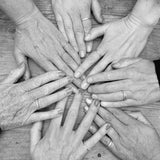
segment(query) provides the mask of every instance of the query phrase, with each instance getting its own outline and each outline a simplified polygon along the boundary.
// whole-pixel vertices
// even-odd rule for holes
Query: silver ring
[[[82,21],[86,21],[87,20],[91,18],[83,18]]]
[[[41,108],[40,107],[38,98],[35,103],[36,103],[37,109]]]
[[[121,91],[123,95],[123,100],[124,102],[127,98],[127,97],[124,91]]]
[[[111,147],[113,143],[111,140],[110,143],[109,142],[108,147]]]

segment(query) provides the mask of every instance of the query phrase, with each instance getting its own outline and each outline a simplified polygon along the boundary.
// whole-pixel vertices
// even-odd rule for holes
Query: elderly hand
[[[79,77],[89,69],[92,65],[96,64],[89,74],[90,75],[91,75],[104,71],[109,65],[111,63],[116,60],[118,60],[124,58],[132,57],[136,57],[140,54],[144,47],[150,34],[153,29],[152,25],[158,22],[157,17],[157,19],[153,18],[151,10],[150,2],[140,2],[138,1],[132,12],[126,17],[117,21],[108,23],[102,26],[92,29],[92,30],[88,36],[86,37],[86,41],[90,41],[98,37],[104,35],[103,39],[101,43],[95,52],[88,56],[81,66],[76,70],[75,77],[77,78]],[[81,88],[85,89],[88,87],[87,83],[84,81]],[[145,15],[148,15],[148,19],[146,18],[147,16]]]
[[[98,113],[99,115],[100,116],[96,116],[95,123],[100,127],[106,123],[110,123],[112,127],[109,128],[107,133],[108,137],[106,135],[103,139],[103,141],[109,150],[119,158],[125,160],[159,160],[160,158],[160,138],[155,130],[150,124],[151,123],[145,124],[135,119],[118,109],[110,108],[109,107],[107,111],[103,108],[100,108]]]
[[[44,17],[36,7],[34,7],[34,11],[28,15],[20,18],[16,23],[17,23],[16,33],[15,40],[15,56],[17,60],[18,63],[24,62],[26,61],[26,57],[28,57],[32,59],[40,66],[45,70],[47,71],[51,71],[56,69],[56,67],[60,70],[65,72],[68,75],[73,75],[73,73],[77,68],[80,63],[80,58],[78,54],[74,50],[65,40],[63,36],[55,27],[51,22]],[[27,77],[26,80],[29,76],[29,71],[28,69],[25,75]]]
[[[64,98],[72,93],[72,89],[61,89],[72,81],[72,79],[68,77],[64,77],[64,73],[56,71],[49,72],[39,76],[23,82],[17,83],[15,83],[23,74],[25,70],[25,66],[23,63],[20,67],[10,73],[7,78],[0,83],[0,100],[1,98],[0,105],[0,127],[2,130],[6,130],[25,125],[35,122],[48,119],[51,119],[61,115],[64,111],[60,109],[57,109],[45,112],[34,112],[36,111],[46,107]]]
[[[154,62],[139,58],[135,58],[133,59],[124,59],[112,64],[113,70],[100,73],[90,76],[86,79],[89,84],[93,84],[88,89],[89,92],[92,93],[92,98],[97,99],[102,101],[101,105],[105,107],[120,107],[137,106],[154,103],[160,100],[160,89],[156,73],[155,72]]]
[[[91,52],[92,46],[92,42],[87,42],[87,46],[85,45],[84,38],[90,31],[92,26],[91,23],[91,11],[92,11],[97,21],[101,23],[102,22],[101,13],[101,8],[99,4],[98,0],[80,0],[82,1],[76,0],[52,0],[52,4],[55,15],[59,30],[62,32],[67,41],[69,41],[76,51],[79,51],[81,57],[85,57],[86,53],[86,46],[87,48],[87,52]]]
[[[45,135],[41,140],[41,136],[42,124],[41,122],[35,124],[32,129],[31,132],[31,155],[33,160],[49,160],[54,158],[54,160],[82,160],[83,158],[90,149],[105,135],[107,130],[110,126],[108,124],[104,124],[92,137],[85,141],[83,141],[84,137],[86,134],[99,108],[99,103],[95,100],[91,105],[89,111],[80,124],[77,130],[73,130],[77,117],[82,98],[81,94],[77,93],[74,98],[64,123],[62,127],[61,125],[62,119],[63,116],[60,117],[52,120],[48,129]],[[58,109],[59,108],[64,109],[66,104],[67,99],[63,99],[65,100],[59,102],[56,108]]]

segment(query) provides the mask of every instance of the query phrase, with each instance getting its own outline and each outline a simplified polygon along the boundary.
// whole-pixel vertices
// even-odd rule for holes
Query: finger
[[[112,108],[116,108],[127,107],[135,105],[136,103],[134,100],[130,99],[125,99],[127,100],[116,102],[106,102],[102,101],[101,104],[103,107],[108,108],[108,107]]]
[[[99,108],[99,102],[97,101],[93,101],[93,102],[90,107],[89,110],[79,126],[76,132],[76,139],[74,143],[75,145],[79,143],[81,140],[82,142],[82,140],[89,129],[89,127],[90,127],[93,120],[94,119]]]
[[[92,9],[93,15],[94,15],[96,20],[98,21],[96,22],[102,23],[103,22],[103,18],[101,14],[101,7],[98,1],[99,0],[92,0]]]
[[[105,145],[107,148],[109,144],[110,144],[111,140],[108,136],[107,136],[103,136],[100,141],[101,141],[101,143]],[[94,126],[92,125],[89,130],[92,134],[94,134],[99,130]]]
[[[27,94],[34,99],[38,99],[45,96],[50,95],[52,93],[53,93],[58,90],[62,88],[73,81],[73,79],[69,77],[64,77],[66,78],[63,78],[59,80],[46,84],[43,86],[39,88],[33,90],[28,93]]]
[[[93,93],[92,98],[95,99],[105,102],[114,102],[118,101],[116,102],[123,101],[124,100],[124,96],[122,91],[118,92],[105,94],[94,94]]]
[[[41,98],[37,100],[39,105],[38,104],[38,108],[36,104],[34,104],[36,110],[40,110],[41,109],[49,106],[50,105],[63,99],[66,97],[70,96],[72,93],[72,89],[68,88],[65,89],[60,91],[59,91],[51,95]]]
[[[34,78],[33,78],[21,83],[22,88],[26,91],[32,90],[41,86],[49,82],[63,78],[65,75],[66,74],[60,71],[51,71],[46,73],[45,73]]]
[[[81,106],[82,97],[81,93],[77,93],[79,94],[75,94],[75,96],[73,100],[72,104],[69,110],[66,118],[65,121],[63,128],[64,132],[64,136],[67,137],[72,133],[73,129],[74,126],[77,119],[77,117],[79,112],[80,104]]]
[[[94,75],[92,75],[87,78],[87,82],[90,84],[100,82],[112,81],[125,79],[127,78],[127,74],[126,70],[120,69],[118,70],[113,70],[105,72],[98,73]]]
[[[107,131],[110,127],[110,125],[108,124],[106,124],[102,126],[92,137],[85,142],[84,141],[84,145],[82,147],[81,146],[79,150],[80,152],[76,154],[85,155],[89,150],[93,149],[91,148],[93,147],[104,137],[107,132]]]
[[[103,36],[106,30],[106,25],[101,25],[103,26],[99,26],[95,28],[93,28],[85,38],[86,41],[90,41],[96,39],[98,37]]]
[[[23,76],[25,80],[28,80],[30,77],[30,72],[29,67],[27,61],[27,57],[25,57],[23,53],[17,48],[19,47],[15,47],[14,55],[15,55],[16,62],[19,64],[24,63],[25,65],[25,72]]]
[[[119,133],[122,133],[123,132],[125,128],[125,124],[114,116],[113,114],[106,109],[105,109],[101,107],[100,108],[98,112],[98,113],[103,120],[107,123],[110,123],[115,130]],[[96,125],[100,125],[98,121],[97,122],[98,124]]]
[[[103,55],[102,55],[97,52],[92,52],[94,53],[90,53],[92,54],[88,56],[85,60],[76,71],[75,74],[75,78],[80,78],[90,67],[100,59]]]
[[[85,57],[86,53],[86,47],[84,41],[84,31],[83,26],[82,24],[80,15],[76,14],[74,15],[69,15],[72,17],[72,21],[75,34],[75,35],[79,49],[79,53],[81,58]]]
[[[23,63],[21,63],[17,69],[11,71],[7,77],[0,83],[4,84],[8,84],[8,83],[12,84],[18,81],[23,75],[25,71],[25,64]]]
[[[140,62],[140,58],[127,58],[123,59],[118,61],[119,62],[114,62],[112,63],[112,67],[116,69],[123,68],[138,62],[139,60]]]
[[[88,92],[98,94],[103,94],[116,92],[125,91],[121,93],[123,94],[125,92],[125,96],[128,96],[124,98],[131,98],[132,95],[131,92],[127,91],[124,90],[128,90],[128,88],[131,84],[129,83],[133,83],[127,80],[120,80],[122,81],[117,81],[113,82],[94,85],[93,85],[88,88]]]
[[[58,29],[60,30],[64,37],[67,42],[68,42],[68,38],[64,27],[63,20],[60,14],[58,14],[55,10],[54,14],[55,12],[56,23],[57,21]]]
[[[65,24],[65,28],[68,38],[69,41],[72,46],[77,53],[79,51],[75,37],[73,30],[73,25],[71,19],[67,14],[63,14],[64,24]]]
[[[30,137],[31,140],[30,145],[30,152],[33,153],[36,147],[36,146],[40,140],[41,138],[42,124],[42,122],[38,122],[34,124],[33,125],[33,126],[30,132],[31,136],[30,135],[31,139]]]
[[[35,122],[47,120],[52,119],[59,117],[63,114],[63,110],[61,109],[54,109],[54,110],[43,112],[38,112],[33,114],[28,118],[30,119],[28,119],[23,123],[27,124],[30,124]]]
[[[82,21],[84,29],[85,35],[86,37],[91,30],[92,26],[90,11],[90,8],[88,7],[84,7],[86,8],[82,9],[81,14]],[[89,41],[91,42],[87,42],[86,44],[87,52],[91,52],[92,48],[93,42]]]

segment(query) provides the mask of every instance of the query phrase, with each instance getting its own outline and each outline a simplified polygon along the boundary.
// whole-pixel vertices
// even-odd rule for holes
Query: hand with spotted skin
[[[102,23],[101,10],[98,0],[52,0],[53,11],[54,11],[59,30],[62,32],[67,41],[69,41],[76,51],[79,51],[80,57],[84,58],[86,54],[86,51],[91,53],[92,47],[92,41],[85,43],[84,39],[90,31],[92,27],[91,18],[91,11],[92,11],[96,20],[100,23]]]
[[[111,127],[108,129],[107,136],[103,137],[101,141],[107,148],[109,150],[116,156],[121,159],[126,160],[159,160],[160,158],[160,138],[156,131],[150,123],[145,119],[145,123],[141,122],[130,116],[124,112],[118,109],[113,108],[103,109],[105,108],[100,108],[98,114],[95,119],[95,122],[99,128],[100,127],[106,123],[110,123]],[[93,125],[90,130],[93,133],[97,131],[97,129]]]
[[[64,89],[62,88],[64,87],[72,82],[72,79],[68,77],[65,77],[65,74],[61,72],[57,71],[52,71],[44,74],[23,82],[16,83],[23,75],[25,71],[25,64],[21,64],[18,68],[14,70],[1,82],[0,83],[0,100],[1,98],[0,105],[0,127],[2,130],[6,130],[11,129],[25,125],[35,122],[43,120],[52,119],[59,116],[63,113],[63,110],[57,109],[49,111],[43,112],[34,112],[44,108],[45,108],[54,103],[68,96],[72,93],[72,89],[68,88]]]
[[[31,131],[31,156],[33,160],[51,160],[54,156],[54,160],[82,160],[84,157],[88,152],[106,133],[110,125],[106,124],[103,125],[92,137],[85,141],[83,141],[84,137],[88,131],[90,126],[98,111],[99,107],[99,102],[97,101],[93,101],[88,112],[76,130],[73,130],[79,111],[79,108],[82,100],[82,96],[80,93],[76,93],[65,120],[64,124],[62,126],[61,124],[63,116],[60,117],[52,120],[48,129],[46,133],[43,138],[41,138],[42,122],[35,123]],[[67,101],[67,99],[65,99],[59,102],[58,102],[56,107],[57,109],[59,108],[64,109]]]
[[[113,70],[96,74],[88,77],[87,82],[92,85],[88,88],[88,92],[92,93],[92,98],[97,99],[102,101],[101,105],[105,107],[119,107],[140,106],[157,102],[160,100],[160,89],[157,76],[155,70],[155,66],[153,62],[151,61],[140,58],[133,58],[131,59],[123,59],[119,61],[112,64]]]
[[[98,37],[103,36],[103,40],[102,41],[95,52],[91,53],[79,67],[76,71],[75,73],[75,77],[77,78],[82,76],[87,70],[93,66],[94,66],[92,70],[90,71],[89,75],[93,75],[97,73],[99,73],[105,70],[105,69],[110,70],[110,64],[114,61],[119,60],[123,58],[138,57],[143,49],[144,48],[149,36],[153,29],[154,25],[158,22],[160,15],[160,3],[155,0],[138,0],[135,6],[130,14],[126,17],[116,21],[107,23],[103,25],[96,28],[93,28],[88,36],[85,37],[86,41],[90,41]],[[85,89],[89,86],[85,80],[82,84],[82,88]]]

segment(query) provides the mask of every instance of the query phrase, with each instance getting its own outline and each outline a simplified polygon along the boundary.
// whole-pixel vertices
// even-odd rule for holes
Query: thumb
[[[122,68],[127,67],[139,61],[141,59],[137,58],[126,58],[124,59],[118,60],[112,63],[112,67],[116,69],[118,69]]]
[[[34,124],[33,125],[33,126],[30,132],[31,136],[30,134],[30,152],[33,153],[33,150],[34,152],[36,146],[40,140],[41,138],[42,126],[43,126],[42,122],[38,122]]]
[[[14,55],[17,63],[19,64],[24,63],[26,65],[25,70],[25,72],[23,76],[25,80],[29,79],[30,77],[30,72],[29,67],[27,61],[27,57],[25,57],[21,51],[19,51],[21,50],[16,47],[15,50]]]
[[[106,30],[106,25],[101,25],[103,26],[99,26],[97,27],[92,29],[90,32],[85,38],[86,41],[91,41],[97,38],[98,37],[102,36],[102,34],[103,36]]]
[[[11,71],[7,77],[2,81],[2,84],[13,83],[17,82],[23,75],[25,71],[25,64],[23,63],[21,63],[17,69]]]
[[[101,7],[98,1],[99,0],[92,0],[92,9],[93,15],[94,15],[96,20],[98,21],[96,22],[102,23],[103,22],[103,18],[101,14]]]

